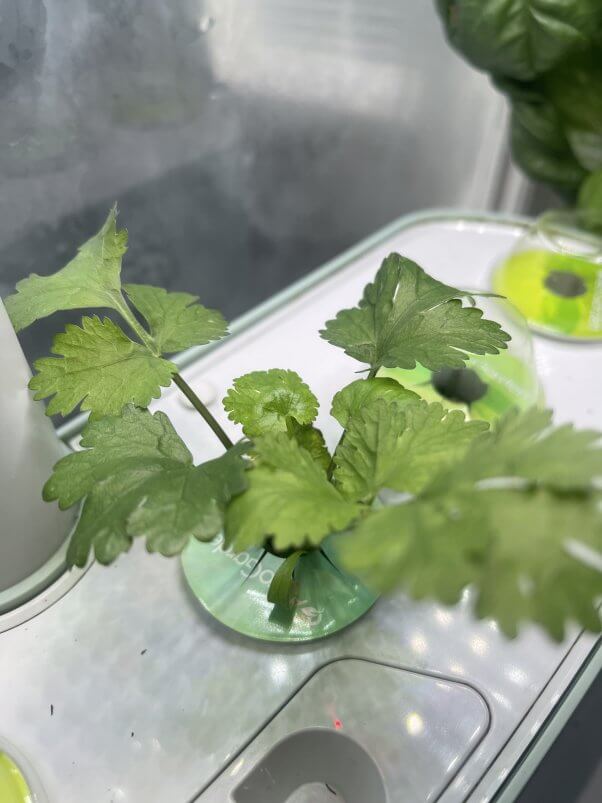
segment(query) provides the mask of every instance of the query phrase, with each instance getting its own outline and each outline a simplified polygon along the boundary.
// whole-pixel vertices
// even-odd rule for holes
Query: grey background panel
[[[505,105],[486,77],[469,68],[447,45],[432,1],[424,0],[170,0],[0,0],[0,296],[11,292],[15,282],[33,270],[43,275],[63,266],[77,245],[97,230],[110,205],[117,199],[132,239],[124,270],[125,278],[198,293],[206,304],[219,307],[233,318],[400,214],[429,206],[492,207],[505,161]],[[30,359],[47,352],[59,318],[30,327],[20,336]]]
[[[553,643],[535,627],[524,627],[515,642],[503,638],[493,621],[474,622],[468,592],[456,608],[408,601],[402,594],[381,601],[355,626],[330,639],[306,645],[265,645],[231,633],[207,616],[187,590],[179,562],[147,555],[140,544],[109,569],[93,565],[76,586],[46,611],[0,635],[0,705],[3,733],[30,758],[48,791],[50,803],[107,803],[112,800],[133,803],[185,803],[195,797],[246,747],[284,703],[320,667],[340,657],[365,658],[473,685],[491,710],[491,727],[441,798],[448,803],[465,799],[479,782],[479,802],[490,800],[538,731],[596,642],[571,630],[562,644]],[[287,302],[191,364],[185,374],[193,385],[201,380],[213,385],[218,401],[234,377],[249,370],[285,365],[299,371],[322,401],[319,421],[331,445],[337,438],[337,424],[327,415],[333,391],[355,377],[356,363],[318,337],[317,329],[341,307],[354,303],[383,256],[394,248],[421,262],[438,277],[473,287],[488,287],[491,267],[521,233],[521,226],[484,221],[428,220],[400,227],[381,242],[358,251],[345,267]],[[550,403],[557,411],[557,420],[599,426],[599,410],[585,402],[599,393],[601,377],[592,370],[602,356],[602,346],[580,349],[540,338],[536,344],[537,365]],[[194,412],[183,405],[175,391],[166,392],[158,405],[170,415],[197,459],[207,459],[220,451]],[[233,436],[237,433],[217,403],[212,409]]]

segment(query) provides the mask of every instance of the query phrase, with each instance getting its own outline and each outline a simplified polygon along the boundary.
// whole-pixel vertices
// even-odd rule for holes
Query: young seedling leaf
[[[216,460],[195,467],[189,452],[164,414],[160,412],[153,414],[129,405],[120,416],[111,416],[86,424],[81,443],[86,449],[67,456],[58,462],[44,489],[44,497],[47,501],[58,500],[60,507],[66,508],[85,498],[81,516],[69,546],[68,559],[71,565],[84,566],[92,548],[100,563],[111,563],[122,551],[127,551],[136,536],[145,536],[148,550],[171,556],[181,551],[192,537],[208,541],[222,529],[224,508],[233,495],[241,493],[246,486],[245,464],[242,456],[245,446],[237,446]]]
[[[287,557],[279,567],[274,576],[268,590],[267,596],[268,602],[287,608],[289,608],[294,579],[294,572],[301,557],[305,554],[305,550],[297,550]]]
[[[284,432],[287,428],[287,419],[292,418],[300,425],[311,424],[317,415],[318,401],[309,388],[293,370],[272,369],[265,371],[256,371],[237,378],[223,401],[224,407],[232,421],[242,424],[244,433],[251,439],[271,432]]]
[[[329,342],[344,349],[348,355],[375,368],[382,367],[415,368],[417,361],[432,371],[445,367],[462,367],[470,354],[495,354],[505,347],[510,337],[497,323],[484,319],[480,310],[474,307],[464,307],[458,297],[470,295],[438,281],[426,274],[415,262],[394,253],[384,260],[373,282],[366,286],[363,297],[357,307],[339,312],[335,319],[328,321],[324,330],[319,334]]]
[[[331,456],[326,446],[323,434],[319,429],[309,424],[301,425],[294,419],[289,417],[286,421],[287,431],[290,437],[294,438],[301,448],[307,450],[315,461],[326,470],[329,468],[331,461]]]
[[[556,640],[563,637],[567,619],[593,631],[601,629],[596,604],[602,592],[602,494],[599,489],[602,470],[599,436],[565,427],[550,429],[550,414],[540,410],[510,414],[491,432],[476,438],[460,460],[449,467],[416,497],[403,504],[375,511],[362,520],[354,532],[339,541],[339,554],[347,568],[381,591],[399,585],[416,597],[432,596],[448,603],[456,601],[464,585],[471,584],[477,589],[477,615],[495,618],[507,635],[516,635],[521,620],[538,621]],[[575,464],[576,474],[571,479],[563,461],[574,459],[580,450],[584,460],[584,469]]]
[[[123,301],[120,291],[120,275],[122,258],[127,249],[127,231],[123,229],[118,231],[116,225],[117,210],[114,206],[100,231],[79,248],[77,255],[62,269],[50,276],[41,276],[33,274],[17,283],[16,293],[6,298],[4,302],[15,330],[19,331],[39,319],[44,318],[60,310],[80,309],[95,307],[119,309]]]
[[[274,433],[257,440],[255,445],[258,457],[258,465],[248,472],[248,490],[233,500],[227,509],[225,531],[227,545],[239,551],[261,544],[271,535],[275,549],[284,551],[290,548],[301,549],[307,546],[316,546],[329,534],[343,529],[355,519],[361,507],[346,499],[327,479],[326,471],[316,463],[310,454],[285,433]]]
[[[67,415],[80,404],[83,411],[91,411],[93,417],[118,414],[127,403],[146,408],[152,399],[160,397],[161,387],[169,386],[173,375],[178,369],[174,364],[151,354],[146,347],[131,341],[114,321],[93,316],[83,318],[81,326],[68,324],[64,332],[54,337],[52,353],[59,356],[42,358],[33,363],[37,373],[30,382],[30,388],[35,391],[36,400],[52,397],[46,413]]]
[[[351,419],[379,399],[389,402],[393,402],[400,407],[410,403],[419,401],[420,397],[412,391],[406,389],[394,379],[384,378],[371,378],[369,379],[358,379],[346,386],[335,394],[332,403],[331,415],[340,423],[343,428],[347,427]]]
[[[198,303],[198,297],[184,292],[168,292],[163,289],[147,285],[127,284],[124,289],[129,299],[148,323],[152,337],[159,352],[163,354],[172,353],[197,345],[203,345],[222,338],[227,334],[227,324],[220,312],[205,307]]]
[[[413,493],[419,492],[443,469],[461,458],[475,437],[487,430],[488,423],[480,421],[466,421],[463,412],[456,410],[447,411],[441,404],[421,401],[401,408],[396,403],[379,399],[352,418],[343,440],[336,452],[334,478],[343,493],[351,498],[369,502],[381,489]]]

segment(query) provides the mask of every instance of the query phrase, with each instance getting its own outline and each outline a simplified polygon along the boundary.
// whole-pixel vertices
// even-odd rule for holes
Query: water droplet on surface
[[[216,22],[215,18],[208,16],[202,16],[199,20],[199,30],[201,34],[206,34],[215,26]]]

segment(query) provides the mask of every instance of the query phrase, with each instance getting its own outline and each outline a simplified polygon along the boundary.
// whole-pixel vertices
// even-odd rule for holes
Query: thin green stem
[[[369,379],[375,379],[378,371],[378,367],[374,367],[370,369],[368,374],[366,378]]]
[[[174,382],[199,413],[220,441],[227,451],[232,447],[233,443],[217,421],[207,408],[181,376],[177,373],[172,376]],[[123,297],[117,303],[117,307],[123,318],[140,340],[155,356],[160,357],[161,353],[152,337],[137,320]]]
[[[132,312],[122,295],[116,302],[116,308],[123,318],[140,340],[151,352],[155,356],[161,356],[159,351],[152,337],[138,321]]]
[[[226,450],[232,448],[233,443],[217,421],[207,408],[181,376],[180,374],[173,374],[173,380],[174,382],[199,413],[220,441]]]

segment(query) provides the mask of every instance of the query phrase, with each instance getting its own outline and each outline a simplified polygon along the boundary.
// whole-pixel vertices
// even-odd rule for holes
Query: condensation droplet
[[[204,16],[199,19],[199,31],[203,34],[207,33],[215,26],[216,22],[215,18],[208,16]]]

